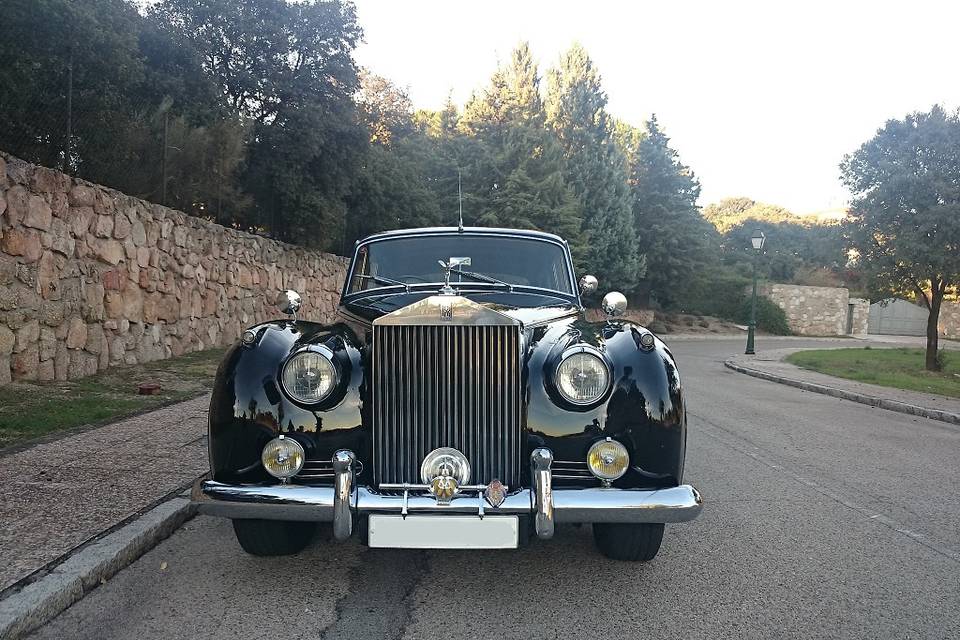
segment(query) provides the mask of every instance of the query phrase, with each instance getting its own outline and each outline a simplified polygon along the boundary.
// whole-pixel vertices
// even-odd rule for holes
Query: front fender
[[[686,422],[681,381],[675,360],[666,345],[657,338],[649,351],[641,346],[640,336],[649,331],[633,322],[605,322],[593,323],[578,319],[549,327],[534,333],[528,364],[529,377],[526,425],[531,437],[531,447],[546,446],[552,449],[556,460],[585,461],[588,448],[599,439],[610,437],[620,441],[629,449],[632,469],[614,486],[674,486],[682,481],[686,438]],[[558,404],[551,393],[552,378],[558,353],[579,343],[590,345],[603,354],[612,369],[612,389],[608,396],[596,406],[582,408]]]
[[[270,480],[260,462],[261,451],[269,440],[281,433],[297,439],[306,450],[308,459],[328,459],[337,448],[349,448],[360,453],[370,449],[363,428],[361,390],[363,383],[363,368],[357,338],[346,324],[324,325],[308,322],[273,321],[249,328],[256,338],[252,344],[238,343],[228,351],[218,371],[211,399],[208,428],[211,479],[224,482],[256,482]],[[327,345],[344,365],[345,380],[342,388],[333,394],[332,404],[322,406],[322,410],[297,405],[278,386],[280,367],[291,354],[305,345]]]

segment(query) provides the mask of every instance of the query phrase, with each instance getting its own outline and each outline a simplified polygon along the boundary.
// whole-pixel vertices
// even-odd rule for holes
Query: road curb
[[[195,514],[197,508],[187,499],[178,497],[162,503],[121,528],[77,551],[41,578],[25,586],[19,591],[0,601],[0,640],[10,640],[20,638],[41,626],[82,598],[88,592],[130,564],[170,535]]]
[[[817,393],[848,400],[875,407],[898,412],[932,419],[948,423],[960,425],[960,414],[920,406],[889,399],[836,388],[820,384],[798,380],[747,367],[728,359],[723,363],[727,368],[751,376]]]

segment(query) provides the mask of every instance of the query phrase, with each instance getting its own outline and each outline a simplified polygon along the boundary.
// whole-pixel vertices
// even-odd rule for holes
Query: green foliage
[[[644,132],[637,140],[634,151],[629,158],[629,177],[635,226],[638,232],[638,243],[647,265],[647,281],[651,295],[661,304],[669,307],[675,304],[683,289],[695,286],[695,281],[709,271],[708,265],[711,257],[708,250],[716,231],[704,220],[696,204],[700,191],[700,184],[689,168],[681,163],[677,154],[669,145],[669,139],[660,128],[655,115],[646,124]]]
[[[719,267],[703,274],[691,281],[690,285],[682,288],[675,303],[675,308],[685,313],[714,316],[734,320],[738,317],[740,308],[751,279],[730,268]]]
[[[876,286],[897,294],[918,296],[930,312],[927,336],[926,367],[937,371],[937,321],[944,294],[960,284],[960,114],[946,112],[937,105],[929,112],[912,114],[901,120],[890,120],[876,135],[843,161],[841,168],[844,182],[854,195],[850,212],[850,240],[858,255],[858,264]]]
[[[738,299],[751,268],[747,237],[759,219],[770,236],[769,278],[822,277],[843,267],[840,232],[806,226],[781,209],[743,199],[708,207],[704,213],[724,234],[716,233],[696,208],[700,185],[690,168],[683,164],[655,117],[640,128],[610,117],[599,72],[583,47],[575,44],[547,74],[546,92],[530,46],[522,42],[460,111],[450,100],[439,111],[415,110],[406,92],[373,72],[357,69],[352,54],[361,34],[352,2],[337,0],[156,0],[142,16],[127,0],[9,0],[0,23],[0,148],[32,161],[69,170],[76,175],[227,224],[322,249],[347,252],[358,237],[389,228],[456,224],[458,171],[463,177],[463,217],[467,224],[538,229],[557,233],[569,241],[579,271],[597,274],[604,288],[630,290],[633,303],[718,314],[722,305]],[[72,97],[71,136],[67,136],[68,95]],[[74,91],[67,91],[72,69]]]
[[[785,313],[782,308],[765,296],[758,296],[756,306],[756,325],[758,329],[776,335],[791,335],[792,331],[789,327]],[[742,294],[741,301],[733,319],[742,324],[749,324],[751,309],[751,297],[747,294]]]
[[[745,197],[731,197],[709,205],[703,211],[704,217],[715,226],[720,233],[725,234],[734,227],[742,225],[749,220],[772,223],[789,222],[798,222],[802,219],[783,207],[755,201]]]
[[[459,166],[464,169],[470,195],[465,201],[465,220],[482,226],[531,228],[557,233],[567,239],[578,263],[586,254],[586,243],[583,238],[581,201],[565,179],[567,163],[563,150],[554,135],[544,127],[545,114],[539,96],[539,75],[528,46],[524,42],[513,52],[510,63],[499,68],[493,75],[489,86],[471,99],[457,125],[461,135],[471,137],[470,153],[462,154]]]
[[[579,45],[575,45],[561,58],[559,67],[550,71],[546,108],[547,123],[559,140],[567,161],[563,176],[581,202],[584,237],[589,244],[584,266],[610,287],[628,287],[644,275],[645,266],[637,247],[636,229],[633,222],[625,156],[613,139],[611,122],[606,111],[607,98],[600,84],[600,77],[586,51]]]

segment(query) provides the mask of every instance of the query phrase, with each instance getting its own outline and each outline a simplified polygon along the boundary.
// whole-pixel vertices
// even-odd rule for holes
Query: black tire
[[[310,522],[245,519],[233,519],[233,527],[239,544],[247,553],[257,556],[277,556],[294,554],[303,550],[311,541],[316,530],[316,523]]]
[[[601,553],[608,558],[625,561],[639,561],[643,562],[651,560],[657,555],[661,545],[665,524],[659,523],[629,524],[614,523],[601,524],[596,522],[593,526],[594,541]]]

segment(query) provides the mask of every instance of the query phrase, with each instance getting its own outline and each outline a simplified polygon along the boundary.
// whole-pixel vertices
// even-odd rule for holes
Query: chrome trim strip
[[[558,489],[553,491],[554,508],[557,522],[588,523],[600,522],[607,523],[673,523],[690,521],[697,517],[702,509],[703,498],[692,485],[681,485],[676,487],[652,490],[604,488]]]
[[[355,460],[354,452],[347,450],[339,450],[333,455],[332,460],[335,474],[333,504],[333,528],[334,538],[338,541],[343,541],[349,538],[352,533],[353,518],[350,506],[350,499],[353,492],[353,468]]]
[[[471,491],[454,496],[448,504],[439,504],[433,496],[428,494],[409,494],[406,500],[407,513],[462,513],[478,515],[477,496]],[[386,495],[376,493],[366,487],[358,487],[356,510],[361,514],[377,512],[400,513],[404,500],[403,495]],[[509,495],[498,508],[487,506],[485,510],[488,515],[508,514],[515,515],[522,515],[531,513],[531,493],[527,488]]]
[[[553,512],[558,523],[675,523],[693,520],[701,513],[703,501],[698,491],[689,484],[656,490],[604,488],[557,488],[552,490]],[[291,485],[231,485],[202,479],[193,484],[192,500],[202,514],[232,518],[256,518],[281,520],[332,521],[334,516],[334,488]],[[446,505],[439,505],[431,495],[394,496],[378,494],[360,485],[356,490],[353,511],[361,515],[376,512],[401,514],[405,502],[409,513],[433,514],[456,513],[478,514],[476,495],[457,495]],[[486,515],[506,514],[528,515],[534,512],[536,493],[528,489],[522,489],[509,495],[499,508],[486,506]]]
[[[550,467],[553,460],[553,453],[548,448],[538,448],[531,453],[531,462],[532,482],[535,488],[534,499],[535,523],[535,530],[538,537],[542,539],[552,538],[554,531],[554,502]]]

